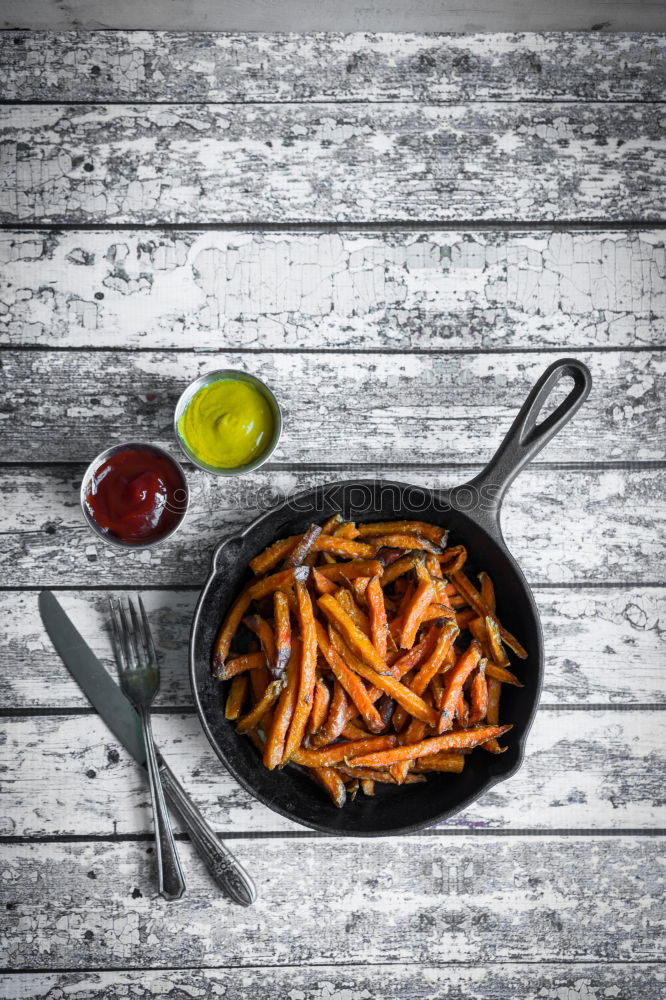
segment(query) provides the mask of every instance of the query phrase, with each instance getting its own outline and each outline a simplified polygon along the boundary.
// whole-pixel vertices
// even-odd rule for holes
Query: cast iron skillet
[[[542,632],[535,603],[525,578],[504,544],[499,518],[503,494],[516,475],[575,414],[590,392],[591,376],[587,367],[576,359],[561,359],[549,367],[534,386],[495,456],[481,473],[469,482],[449,491],[430,490],[393,482],[368,480],[340,482],[301,492],[258,518],[243,531],[221,542],[214,552],[211,570],[195,611],[190,644],[190,669],[194,699],[204,730],[221,761],[244,788],[281,815],[316,830],[337,835],[376,835],[417,830],[453,816],[498,782],[514,774],[522,760],[525,740],[537,707],[542,682],[543,660]],[[346,519],[363,521],[417,518],[450,528],[449,544],[465,544],[470,557],[468,572],[486,569],[495,583],[499,619],[530,653],[526,662],[513,658],[513,668],[524,682],[524,688],[503,688],[500,721],[514,723],[505,740],[509,748],[502,756],[474,751],[460,775],[432,773],[426,782],[399,787],[377,786],[374,799],[361,795],[338,811],[320,788],[295,767],[272,772],[265,769],[251,740],[237,735],[223,713],[227,685],[211,678],[211,652],[221,620],[245,579],[249,560],[278,538],[304,531],[312,521],[320,523],[339,510]],[[536,419],[557,383],[568,375],[574,384],[567,397],[538,425]]]

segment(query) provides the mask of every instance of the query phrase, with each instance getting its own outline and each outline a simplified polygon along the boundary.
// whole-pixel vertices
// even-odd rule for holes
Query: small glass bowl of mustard
[[[177,439],[185,455],[200,468],[215,475],[230,476],[251,472],[266,462],[278,444],[282,429],[282,416],[280,407],[272,391],[257,377],[235,370],[216,370],[204,374],[189,384],[180,397],[176,406],[174,425]]]

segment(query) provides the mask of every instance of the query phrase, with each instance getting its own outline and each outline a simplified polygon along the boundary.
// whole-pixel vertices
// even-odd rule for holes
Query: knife
[[[145,767],[146,757],[138,714],[72,623],[52,592],[45,590],[39,594],[39,608],[43,624],[53,644],[68,670],[112,733],[139,764]],[[256,900],[256,889],[252,880],[237,860],[219,839],[158,753],[159,770],[165,794],[171,806],[177,810],[192,840],[217,884],[234,901],[246,907]]]

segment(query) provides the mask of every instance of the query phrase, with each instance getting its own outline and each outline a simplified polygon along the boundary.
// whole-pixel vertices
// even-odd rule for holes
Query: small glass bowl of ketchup
[[[184,519],[189,503],[189,491],[182,468],[166,451],[154,445],[132,442],[111,447],[97,456],[85,472],[81,487],[81,505],[88,524],[107,542],[117,546],[134,548],[147,547],[162,541],[174,533]]]

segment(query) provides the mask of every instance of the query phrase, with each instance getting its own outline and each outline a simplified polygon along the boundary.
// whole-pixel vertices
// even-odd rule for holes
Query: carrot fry
[[[416,759],[445,750],[450,750],[474,747],[484,743],[490,739],[498,737],[511,729],[511,725],[505,726],[488,726],[462,731],[457,731],[426,739],[416,744],[402,746],[361,756],[347,757],[347,764],[353,767],[358,766],[366,768],[382,767],[404,760]]]
[[[321,534],[316,540],[312,548],[319,552],[327,552],[342,557],[347,557],[361,559],[372,559],[375,549],[374,545],[367,544],[362,542]]]
[[[340,513],[336,513],[329,518],[324,524],[322,528],[322,534],[327,535],[333,533],[335,529],[343,523],[343,518]]]
[[[332,533],[335,537],[339,537],[352,540],[359,537],[359,532],[356,526],[353,522],[344,522],[337,526]]]
[[[232,720],[237,719],[239,715],[248,690],[249,680],[246,673],[235,677],[232,681],[226,703],[225,710],[225,718]]]
[[[390,696],[407,710],[409,714],[421,719],[431,725],[438,725],[439,715],[418,696],[413,693],[410,689],[390,675],[380,674],[357,657],[346,645],[342,636],[332,628],[331,637],[332,643],[348,665],[377,688]]]
[[[274,677],[284,675],[290,657],[292,640],[291,624],[288,600],[284,592],[276,590],[273,597],[275,642],[275,658],[272,671]]]
[[[362,778],[361,781],[361,789],[365,795],[371,797],[375,795],[374,788],[375,781],[371,779]]]
[[[510,664],[510,661],[504,649],[500,635],[499,627],[497,621],[492,616],[488,615],[485,619],[485,624],[489,649],[492,661],[501,667],[507,668]]]
[[[217,675],[220,680],[228,680],[243,672],[257,669],[266,666],[266,658],[264,652],[257,652],[240,655],[228,660],[222,664]]]
[[[300,535],[295,535],[287,538],[276,541],[261,553],[249,561],[249,565],[252,571],[258,576],[263,574],[272,569],[280,563],[296,545],[301,537]]]
[[[464,546],[460,545],[446,549],[440,557],[440,565],[444,574],[449,574],[461,570],[467,560],[467,552]]]
[[[475,725],[486,717],[488,700],[488,690],[485,672],[487,660],[481,659],[478,667],[472,678],[469,691],[470,699],[469,725]]]
[[[324,595],[317,600],[319,606],[327,618],[341,633],[345,641],[355,653],[379,672],[387,670],[385,660],[381,657],[366,635],[362,632],[334,597],[330,595]]]
[[[487,681],[488,691],[488,700],[486,716],[488,724],[497,725],[499,720],[499,707],[501,692],[501,683],[494,678],[488,677]],[[502,747],[499,743],[497,739],[492,739],[483,745],[483,749],[491,753],[500,754],[506,751],[509,747]]]
[[[419,534],[399,533],[394,533],[371,539],[375,552],[382,548],[399,548],[407,550],[413,549],[438,555],[443,553],[442,547]]]
[[[321,532],[321,527],[315,524],[311,524],[293,549],[289,553],[284,562],[285,569],[298,567],[302,565],[309,554]]]
[[[316,589],[319,594],[334,594],[337,589],[336,583],[331,579],[323,575],[322,570],[329,567],[316,567],[312,569],[312,578]]]
[[[442,732],[451,726],[459,701],[465,681],[478,664],[482,654],[481,645],[474,639],[466,650],[458,659],[455,665],[447,674],[445,678],[445,687],[444,698],[441,710],[440,731]]]
[[[514,674],[504,668],[500,667],[491,661],[488,661],[486,668],[486,673],[489,678],[492,678],[502,683],[509,684],[513,686],[522,687],[524,686]]]
[[[360,577],[370,577],[382,574],[382,565],[378,560],[374,559],[368,560],[357,559],[346,562],[337,563],[318,568],[319,573],[329,579],[343,584],[350,580]]]
[[[312,710],[308,722],[307,731],[311,734],[316,733],[322,726],[327,716],[331,697],[329,688],[325,681],[321,678],[317,678],[313,694],[313,699]]]
[[[250,730],[258,727],[266,712],[277,700],[285,686],[285,682],[284,678],[280,678],[271,682],[268,686],[263,696],[250,712],[243,717],[238,723],[236,729],[239,734],[247,733]]]
[[[401,520],[403,521],[380,522],[361,524],[358,527],[360,537],[379,537],[394,534],[415,534],[428,539],[436,545],[441,546],[445,545],[448,532],[440,527],[421,521]]]
[[[233,604],[224,621],[218,633],[215,643],[213,654],[213,674],[219,678],[225,661],[228,655],[232,640],[244,616],[250,605],[252,598],[249,590],[244,590]]]
[[[382,586],[386,587],[395,581],[404,574],[412,570],[417,563],[423,561],[423,552],[412,550],[403,555],[397,560],[392,562],[383,570],[382,577]]]
[[[356,626],[369,638],[370,636],[370,624],[368,616],[358,607],[350,590],[342,587],[336,590],[334,597],[343,609],[349,616]]]
[[[324,628],[320,623],[316,621],[317,639],[318,646],[336,678],[346,691],[365,721],[370,732],[379,733],[384,727],[381,717],[368,696],[367,689],[358,675],[345,662],[342,657],[333,646]]]
[[[285,750],[282,765],[288,762],[302,743],[312,704],[312,697],[316,676],[317,644],[317,635],[311,598],[304,584],[297,581],[295,587],[298,606],[298,618],[301,640],[300,672],[298,698],[285,744]]]
[[[271,627],[266,620],[259,615],[248,615],[243,618],[243,624],[253,632],[259,640],[262,652],[264,653],[270,671],[273,675],[276,663],[276,655],[275,638]]]
[[[298,693],[300,652],[300,639],[296,637],[293,641],[290,658],[286,672],[286,685],[281,694],[269,728],[263,754],[264,765],[271,770],[279,765],[283,757],[285,740],[291,721],[295,707]]]
[[[421,758],[413,762],[413,770],[418,773],[423,772],[431,772],[435,771],[444,772],[461,773],[464,767],[465,759],[464,755],[447,752],[443,752]]]
[[[368,731],[363,729],[359,726],[352,722],[347,722],[340,735],[344,737],[347,740],[351,740],[366,739],[371,735]]]
[[[321,749],[302,749],[295,751],[292,759],[294,763],[309,767],[327,767],[345,760],[350,757],[382,750],[396,746],[397,738],[391,735],[383,735],[369,738],[364,740],[340,742]]]
[[[333,693],[328,716],[324,725],[311,741],[313,746],[323,746],[329,744],[339,737],[349,720],[358,714],[357,708],[350,700],[341,684],[335,678],[333,688]]]
[[[292,584],[296,582],[305,583],[310,573],[310,567],[296,567],[298,568],[284,570],[253,583],[249,588],[247,592],[251,600],[258,600],[273,593],[278,589]]]
[[[371,639],[375,648],[382,659],[386,659],[388,642],[387,635],[387,619],[383,593],[379,576],[375,575],[370,580],[365,591],[369,614]]]
[[[423,615],[435,596],[433,583],[425,568],[421,563],[417,563],[415,568],[418,584],[415,592],[405,612],[404,622],[400,637],[400,647],[410,649],[414,644],[417,632],[423,620]]]
[[[493,614],[495,613],[495,594],[493,582],[489,576],[484,570],[477,575],[481,585],[480,593],[483,601]]]
[[[318,769],[313,769],[309,772],[314,779],[326,789],[334,805],[338,808],[342,808],[346,801],[347,792],[343,779],[333,768],[322,768]]]

